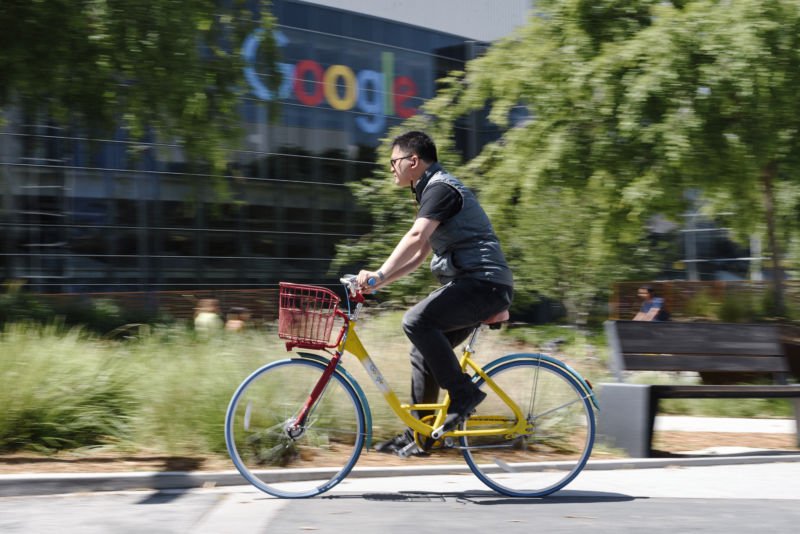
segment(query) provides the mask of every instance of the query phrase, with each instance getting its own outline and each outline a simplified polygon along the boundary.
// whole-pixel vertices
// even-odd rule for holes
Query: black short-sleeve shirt
[[[420,205],[417,218],[426,218],[436,220],[443,223],[458,213],[461,209],[463,204],[463,200],[461,196],[455,188],[448,184],[443,182],[436,182],[426,186],[423,191],[420,200]]]

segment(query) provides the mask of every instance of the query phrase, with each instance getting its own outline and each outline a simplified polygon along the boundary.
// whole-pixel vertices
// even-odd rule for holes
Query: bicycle
[[[501,357],[482,367],[472,359],[476,338],[489,322],[498,327],[509,315],[489,319],[473,331],[460,359],[462,369],[474,372],[472,380],[489,394],[474,413],[455,430],[441,431],[449,402],[447,393],[439,404],[402,404],[358,338],[355,328],[366,297],[357,289],[354,276],[340,278],[346,289],[347,313],[337,308],[341,298],[325,287],[280,283],[279,336],[286,341],[287,349],[337,350],[329,357],[314,353],[296,352],[294,357],[269,363],[247,377],[232,396],[226,415],[225,434],[228,451],[238,471],[255,487],[274,496],[286,498],[312,497],[330,489],[350,474],[364,447],[371,446],[373,417],[362,387],[340,363],[345,351],[356,356],[397,417],[414,431],[415,445],[431,450],[459,449],[472,472],[485,484],[501,494],[517,497],[536,497],[551,494],[572,481],[586,464],[594,444],[596,399],[590,383],[561,361],[543,354],[514,354]],[[338,316],[344,323],[334,343],[330,343],[333,322]],[[431,411],[435,414],[418,419],[410,414],[414,410]],[[314,467],[287,471],[285,467],[306,465]]]

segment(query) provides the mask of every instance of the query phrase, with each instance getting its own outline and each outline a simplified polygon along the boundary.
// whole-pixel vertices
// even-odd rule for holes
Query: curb
[[[134,490],[160,490],[245,485],[249,484],[238,471],[216,472],[138,472],[63,474],[0,475],[0,497],[62,494],[71,493]],[[800,462],[800,453],[777,453],[770,454],[690,457],[590,460],[583,470],[647,469],[671,467],[688,467],[753,464],[784,462]],[[451,465],[372,467],[355,467],[347,478],[379,478],[403,476],[431,476],[449,474],[466,474],[471,473],[467,465]],[[310,480],[322,473],[332,474],[333,469],[317,468],[313,469],[286,469],[276,473],[283,480]],[[563,462],[543,462],[535,465],[534,470],[544,470],[560,466]]]

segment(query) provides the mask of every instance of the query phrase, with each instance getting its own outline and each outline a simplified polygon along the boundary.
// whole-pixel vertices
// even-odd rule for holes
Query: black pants
[[[451,397],[460,395],[472,388],[468,375],[462,373],[458,358],[452,348],[465,341],[475,327],[493,315],[509,307],[513,296],[513,289],[507,286],[467,278],[455,280],[439,288],[409,310],[403,318],[403,328],[413,345],[410,353],[412,368],[411,404],[437,403],[440,387],[450,391]],[[412,414],[418,417],[424,417],[427,413]]]

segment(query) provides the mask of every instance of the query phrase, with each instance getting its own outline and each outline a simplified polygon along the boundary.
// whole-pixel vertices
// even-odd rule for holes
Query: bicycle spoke
[[[584,396],[575,399],[566,403],[562,405],[549,410],[541,414],[533,416],[533,422],[548,415],[563,409],[576,403],[586,401],[584,400],[588,397]],[[531,417],[530,413],[527,417]]]
[[[243,420],[243,426],[245,430],[249,430],[250,428],[250,422],[252,414],[252,403],[248,401]]]
[[[528,406],[528,410],[526,416],[527,420],[531,418],[534,411],[536,400],[536,394],[539,382],[539,372],[540,366],[537,364],[541,362],[540,361],[540,359],[535,367],[535,373],[532,381],[531,386],[533,390],[530,396],[530,401]]]
[[[498,458],[494,458],[493,460],[496,465],[497,465],[506,472],[510,473],[514,473],[518,472],[518,470],[510,465],[503,461]]]

